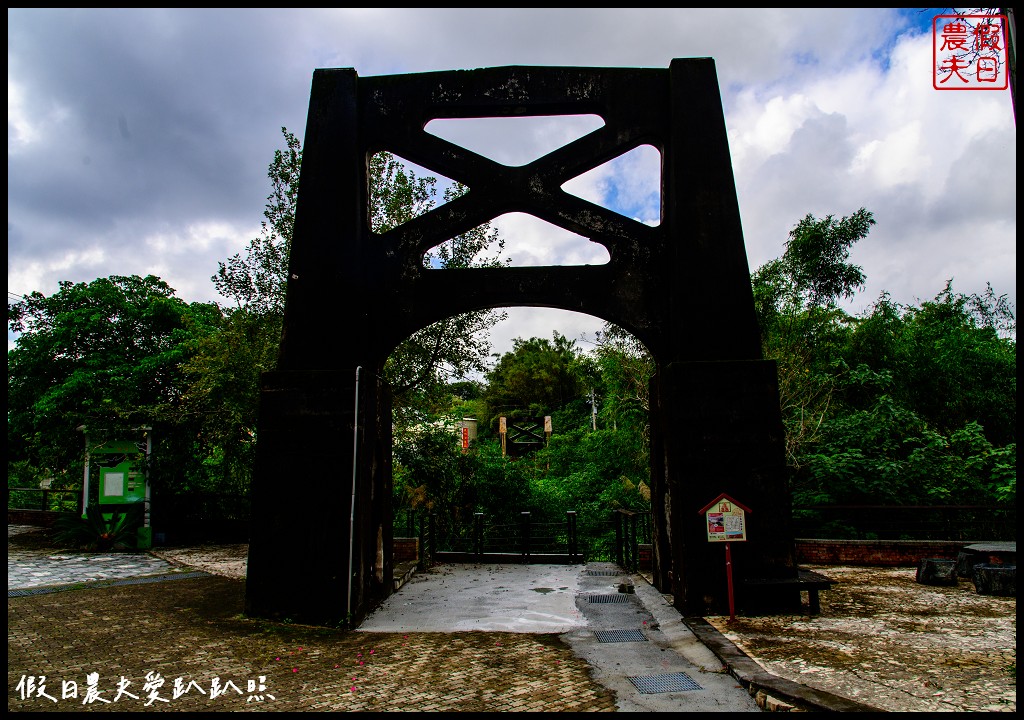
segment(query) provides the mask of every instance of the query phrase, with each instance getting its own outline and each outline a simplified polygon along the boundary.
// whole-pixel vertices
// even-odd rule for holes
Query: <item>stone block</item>
[[[973,581],[978,594],[1008,597],[1016,597],[1016,566],[1004,564],[976,564],[973,569]]]
[[[924,558],[919,561],[915,581],[921,584],[943,586],[952,586],[957,584],[958,578],[955,560],[943,558]]]

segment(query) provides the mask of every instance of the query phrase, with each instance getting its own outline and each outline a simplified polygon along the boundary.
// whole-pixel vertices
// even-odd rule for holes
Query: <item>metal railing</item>
[[[651,544],[652,530],[652,518],[650,512],[641,512],[618,509],[613,512],[613,524],[615,531],[615,560],[620,567],[631,572],[637,572],[640,566],[640,544]]]
[[[81,489],[50,489],[35,487],[8,487],[6,497],[8,510],[27,510],[49,512],[64,512],[81,514]]]
[[[418,538],[418,545],[417,570],[426,570],[429,565],[434,552],[435,525],[433,514],[426,511],[419,511],[409,508],[403,508],[394,514],[392,528],[394,537]]]
[[[583,563],[583,555],[580,551],[576,511],[567,511],[564,522],[536,522],[531,513],[524,511],[512,517],[509,522],[492,522],[482,513],[475,513],[469,526],[448,534],[447,538],[439,542],[436,530],[437,516],[432,513],[426,516],[427,538],[421,537],[421,553],[430,560],[450,562]],[[409,521],[405,518],[404,523],[407,529]]]

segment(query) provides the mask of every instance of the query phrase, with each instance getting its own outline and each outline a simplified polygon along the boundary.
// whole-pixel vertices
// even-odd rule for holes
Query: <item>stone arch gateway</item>
[[[747,542],[732,543],[733,573],[739,593],[744,578],[785,579],[797,577],[775,364],[762,358],[722,107],[713,59],[673,59],[668,69],[548,67],[518,66],[360,78],[352,68],[314,71],[291,255],[283,336],[277,369],[262,377],[245,612],[314,624],[355,626],[392,591],[391,536],[391,414],[388,390],[379,373],[393,347],[419,328],[462,311],[502,306],[545,306],[587,313],[619,324],[642,340],[655,357],[657,370],[651,389],[651,449],[655,584],[687,615],[727,612],[727,581],[722,543],[709,544],[701,508],[723,492],[750,508]],[[431,247],[507,212],[525,212],[606,246],[611,260],[605,265],[449,270],[426,270],[421,257]],[[431,119],[561,115],[598,114],[604,126],[522,167],[504,166],[423,131]],[[384,234],[373,233],[368,220],[368,160],[385,150],[470,187],[469,193]],[[643,144],[655,146],[662,155],[662,221],[652,228],[561,191],[561,184]],[[799,610],[799,592],[792,589],[782,603]],[[743,607],[754,608],[759,598],[739,595]]]

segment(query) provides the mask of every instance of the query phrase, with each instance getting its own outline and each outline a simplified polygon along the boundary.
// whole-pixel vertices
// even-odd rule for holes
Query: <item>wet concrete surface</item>
[[[756,701],[713,654],[699,642],[657,592],[611,563],[588,563],[584,565],[443,565],[414,577],[361,624],[359,632],[439,632],[492,631],[524,633],[557,633],[590,668],[592,678],[615,694],[618,711],[657,712],[759,712]],[[661,622],[648,605],[675,625],[667,633]]]

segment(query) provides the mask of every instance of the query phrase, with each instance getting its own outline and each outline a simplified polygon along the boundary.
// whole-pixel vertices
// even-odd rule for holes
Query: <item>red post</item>
[[[727,542],[725,544],[726,568],[727,572],[728,594],[730,621],[735,621],[734,597],[731,554],[730,547],[731,543]]]

